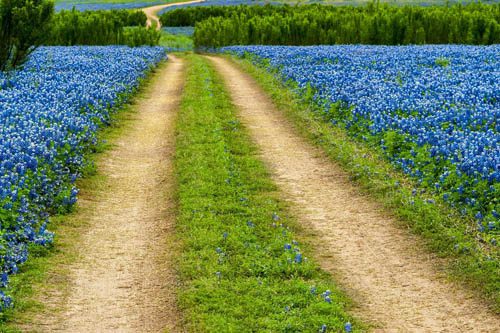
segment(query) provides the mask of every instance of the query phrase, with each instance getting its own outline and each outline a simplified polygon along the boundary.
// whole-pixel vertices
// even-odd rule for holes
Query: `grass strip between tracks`
[[[179,305],[184,312],[187,327],[190,331],[231,332],[300,332],[343,331],[347,322],[351,322],[355,331],[360,327],[344,312],[348,302],[335,287],[328,275],[320,270],[313,260],[307,258],[307,242],[280,200],[279,194],[246,131],[237,118],[237,112],[219,76],[207,61],[199,56],[188,56],[189,61],[186,84],[181,104],[176,133],[177,146],[175,159],[178,184],[178,213],[177,232],[181,245],[181,254],[178,259],[181,282],[179,293]]]

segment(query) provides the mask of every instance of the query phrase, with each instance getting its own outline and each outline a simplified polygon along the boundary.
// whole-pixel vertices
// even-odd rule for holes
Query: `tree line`
[[[500,43],[500,4],[491,4],[474,3],[427,7],[409,6],[399,7],[374,2],[363,6],[328,6],[314,5],[292,6],[252,6],[222,7],[203,7],[179,9],[165,13],[160,19],[164,26],[195,26],[194,41],[196,47],[217,47],[229,45],[261,44],[274,45],[356,44],[394,45],[415,44],[491,44]]]
[[[122,44],[131,46],[148,45],[157,45],[160,37],[160,33],[153,29],[145,29],[147,17],[142,11],[112,10],[87,11],[81,12],[74,9],[69,11],[62,11],[56,14],[52,19],[50,32],[44,44],[47,45],[105,45]]]
[[[89,11],[81,12],[73,10],[54,13],[54,3],[49,0],[0,0],[0,71],[8,70],[20,65],[25,61],[31,52],[41,45],[107,45],[120,44],[132,46],[147,45],[157,45],[160,38],[160,32],[145,28],[147,17],[142,11],[115,10],[109,11]]]

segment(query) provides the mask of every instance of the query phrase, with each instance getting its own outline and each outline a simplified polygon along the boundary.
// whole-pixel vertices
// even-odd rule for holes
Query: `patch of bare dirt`
[[[408,332],[498,332],[500,325],[499,317],[489,311],[487,307],[468,292],[446,281],[436,269],[436,261],[422,250],[419,241],[396,226],[397,222],[386,216],[378,205],[359,193],[349,181],[346,173],[328,160],[320,151],[304,141],[276,109],[270,100],[251,78],[226,59],[209,56],[225,80],[243,123],[247,126],[253,139],[260,148],[262,157],[272,172],[275,180],[289,201],[293,203],[299,220],[316,234],[317,258],[323,268],[333,274],[357,304],[355,314],[375,325],[375,331]]]
[[[125,133],[115,141],[116,145],[98,167],[99,172],[105,179],[102,192],[95,198],[83,195],[79,205],[86,216],[77,216],[83,220],[88,220],[88,227],[79,246],[78,257],[69,269],[70,289],[66,299],[58,300],[59,295],[53,295],[53,302],[63,304],[63,310],[35,324],[32,330],[46,332],[160,332],[164,330],[180,331],[180,316],[175,305],[175,270],[168,250],[172,247],[167,241],[172,235],[175,221],[172,194],[172,158],[174,150],[174,122],[184,80],[183,61],[170,56],[168,64],[160,69],[145,96],[136,105],[138,112]]]

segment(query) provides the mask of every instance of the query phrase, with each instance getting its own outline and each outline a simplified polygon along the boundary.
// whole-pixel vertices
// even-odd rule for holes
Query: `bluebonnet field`
[[[129,9],[135,9],[169,3],[165,0],[148,0],[138,1],[124,0],[122,1],[118,0],[110,1],[88,0],[61,0],[56,2],[55,7],[56,11],[65,10],[70,10],[74,7],[78,11],[93,10]],[[192,4],[180,4],[172,7],[168,7],[159,12],[159,15],[169,10],[183,7],[187,7],[232,5],[241,5],[264,4],[270,1],[256,0],[206,0],[205,2]],[[172,2],[176,1],[169,1]]]
[[[162,27],[162,30],[167,33],[169,34],[178,36],[179,35],[191,37],[194,33],[194,27],[187,26],[185,27]]]
[[[262,5],[269,4],[278,5],[284,2],[277,1],[255,0],[206,0],[206,1],[198,3],[184,4],[180,3],[180,4],[162,9],[158,14],[159,15],[172,10],[180,8],[193,7],[218,6],[226,6],[249,5]]]
[[[216,6],[226,6],[249,5],[264,5],[268,4],[277,5],[290,4],[288,5],[305,4],[323,4],[335,6],[363,6],[372,1],[373,0],[307,0],[303,1],[289,0],[206,0],[205,2],[189,4],[181,4],[174,6],[165,8],[159,12],[159,15],[172,10],[180,8],[193,7]],[[442,5],[447,2],[444,0],[430,0],[426,1],[422,0],[413,0],[399,1],[387,0],[380,2],[385,2],[391,5],[417,5],[421,6]],[[500,0],[487,0],[482,3],[496,3]],[[460,1],[460,0],[447,1],[453,3]]]
[[[110,1],[88,0],[62,0],[60,1],[56,1],[55,8],[56,11],[65,10],[70,10],[74,8],[79,11],[92,10],[107,10],[130,9],[134,9],[143,8],[166,3],[168,1],[156,0],[132,1],[128,0],[118,1]]]
[[[166,56],[164,49],[157,47],[132,48],[118,46],[106,47],[41,47],[33,54],[22,70],[7,74],[0,73],[0,249],[1,288],[8,286],[8,275],[18,272],[18,265],[27,260],[29,245],[34,244],[45,245],[51,242],[54,236],[47,228],[49,214],[65,212],[76,202],[78,190],[74,184],[86,164],[85,155],[97,142],[96,132],[99,127],[108,123],[114,108],[125,101],[138,85],[149,69]],[[0,309],[9,306],[12,300],[0,290]]]
[[[137,1],[129,0],[58,0],[55,5],[56,11],[64,10],[71,10],[73,7],[79,11],[90,10],[130,9],[135,9],[167,3],[165,0],[141,0]],[[206,0],[206,2],[194,4],[180,4],[176,6],[163,9],[160,14],[173,9],[181,7],[215,6],[236,5],[263,5],[267,3],[276,4],[288,3],[294,5],[299,1],[289,0],[278,0],[274,1],[266,0]],[[300,2],[304,4],[321,3],[331,5],[363,5],[372,0],[362,0],[358,1],[346,0],[310,0]],[[439,4],[443,4],[447,1],[441,0],[431,0],[427,1],[418,0],[412,1],[412,0],[396,2],[388,0],[391,5],[402,5],[409,4],[425,6]],[[496,3],[500,0],[486,0],[482,3]],[[456,1],[448,1],[451,3],[458,2]]]
[[[234,53],[240,56],[249,55],[257,62],[277,71],[283,80],[295,82],[300,92],[311,99],[320,113],[330,121],[343,127],[352,135],[381,150],[396,166],[415,179],[421,185],[413,191],[414,195],[424,191],[432,191],[464,214],[475,217],[477,224],[474,231],[491,246],[496,247],[500,229],[500,45],[486,47],[449,45],[389,47],[383,46],[351,46],[282,47],[264,46],[225,47],[221,51]]]

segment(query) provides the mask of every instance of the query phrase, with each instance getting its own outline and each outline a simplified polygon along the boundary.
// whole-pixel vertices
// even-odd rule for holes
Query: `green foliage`
[[[176,35],[168,33],[169,32],[162,31],[160,40],[158,45],[165,47],[169,51],[193,51],[193,41],[191,37],[183,35]]]
[[[450,65],[451,61],[450,59],[444,57],[440,57],[435,60],[435,64],[442,67],[448,67]]]
[[[147,45],[151,46],[158,45],[161,37],[161,33],[154,29],[147,29],[143,27],[125,27],[121,36],[119,44],[123,44],[134,47],[139,46]]]
[[[161,19],[162,25],[175,26],[196,26],[194,37],[195,47],[216,47],[230,45],[261,44],[280,45],[354,44],[374,44],[389,45],[412,44],[491,44],[500,43],[500,4],[489,5],[478,3],[463,5],[423,7],[417,6],[391,6],[387,4],[371,3],[365,6],[329,6],[315,5],[293,6],[247,6],[197,7],[173,10],[162,15]]]
[[[188,328],[198,332],[317,332],[325,323],[329,331],[342,331],[345,323],[350,319],[344,310],[346,301],[328,278],[312,260],[295,261],[295,248],[305,255],[307,250],[282,204],[276,197],[276,189],[238,117],[229,96],[213,69],[200,56],[191,56],[184,93],[178,118],[175,163],[178,182],[178,213],[177,232],[181,245],[181,254],[178,259],[182,287],[179,291],[180,305],[184,310]],[[332,290],[330,304],[320,295],[328,289]],[[294,248],[285,250],[285,243]],[[294,244],[293,239],[299,240],[299,245]]]
[[[161,34],[153,29],[146,29],[145,26],[147,18],[145,14],[141,11],[114,10],[110,11],[88,11],[80,12],[74,9],[70,11],[62,11],[55,15],[52,23],[51,32],[46,42],[47,45],[101,45],[122,44],[131,46],[150,45],[157,45]]]
[[[7,70],[22,64],[33,50],[42,43],[47,33],[49,23],[53,13],[54,3],[48,0],[0,0],[0,70]]]

